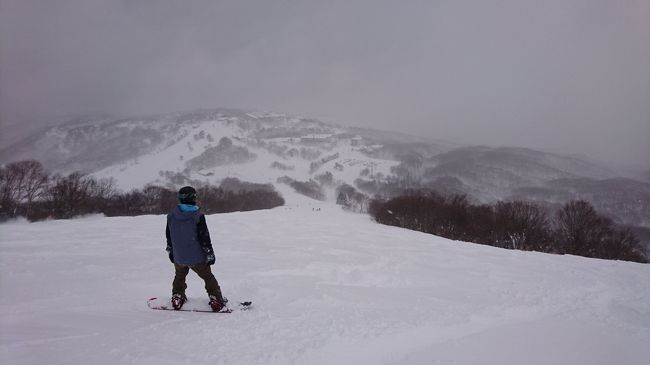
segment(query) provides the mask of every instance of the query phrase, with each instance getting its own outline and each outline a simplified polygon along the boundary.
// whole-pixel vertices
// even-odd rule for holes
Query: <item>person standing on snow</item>
[[[204,214],[199,212],[199,208],[196,204],[196,191],[193,187],[185,186],[179,190],[178,195],[180,203],[167,215],[166,238],[167,242],[166,251],[168,252],[170,261],[174,264],[175,274],[172,286],[172,306],[177,310],[181,308],[186,301],[185,290],[187,288],[186,277],[190,269],[205,281],[205,288],[209,297],[209,304],[213,311],[219,311],[225,308],[227,300],[222,294],[220,287],[210,268],[215,262],[215,257],[209,233]]]

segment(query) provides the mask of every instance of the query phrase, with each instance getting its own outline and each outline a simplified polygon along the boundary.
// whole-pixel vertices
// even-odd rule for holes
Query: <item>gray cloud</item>
[[[350,124],[396,130],[465,143],[526,146],[568,153],[582,153],[600,159],[649,165],[650,145],[650,6],[646,0],[613,1],[609,0],[381,1],[254,1],[0,0],[0,132],[20,121],[49,116],[99,111],[117,114],[138,114],[221,106],[253,108],[298,113]]]

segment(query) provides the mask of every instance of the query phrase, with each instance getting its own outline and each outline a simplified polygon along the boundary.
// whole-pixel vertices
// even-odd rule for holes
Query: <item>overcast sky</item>
[[[60,115],[99,112],[121,115],[145,114],[210,107],[237,107],[311,116],[343,124],[380,128],[470,144],[515,145],[566,153],[581,153],[602,160],[635,162],[650,167],[650,0],[487,0],[409,1],[205,0],[0,0],[0,130],[5,140],[25,126]]]

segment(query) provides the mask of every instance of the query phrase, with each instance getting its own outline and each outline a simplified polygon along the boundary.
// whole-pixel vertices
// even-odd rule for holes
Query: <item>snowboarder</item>
[[[190,269],[196,273],[204,280],[209,299],[209,304],[213,311],[219,311],[225,308],[227,300],[222,294],[220,287],[210,268],[215,262],[215,257],[209,233],[204,214],[199,212],[199,208],[196,204],[196,191],[193,187],[185,186],[179,190],[178,197],[180,202],[167,216],[166,236],[167,242],[166,251],[168,252],[170,261],[174,264],[175,274],[172,286],[172,304],[175,309],[180,309],[187,300],[185,295],[186,283],[186,277]]]

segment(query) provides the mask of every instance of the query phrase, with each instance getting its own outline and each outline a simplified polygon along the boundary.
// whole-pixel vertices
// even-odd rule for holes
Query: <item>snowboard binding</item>
[[[174,294],[171,299],[172,307],[176,310],[180,310],[185,303],[187,299],[183,296],[179,294]]]

